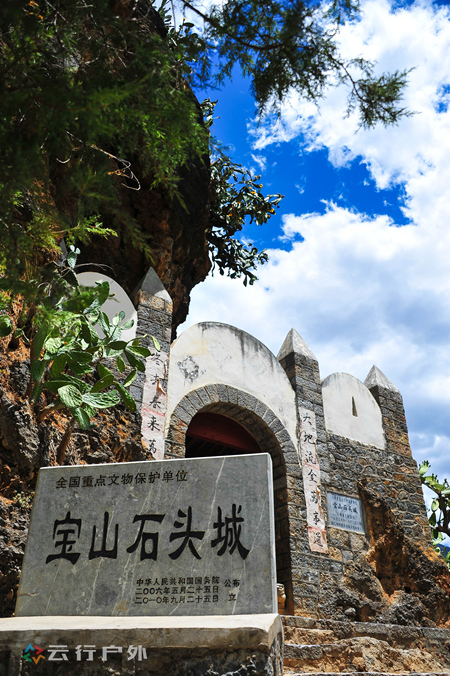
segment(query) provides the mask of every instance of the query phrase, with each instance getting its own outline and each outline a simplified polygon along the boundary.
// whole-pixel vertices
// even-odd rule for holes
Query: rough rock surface
[[[2,339],[0,343],[0,616],[5,617],[13,615],[33,496],[39,467],[56,464],[56,452],[68,421],[62,412],[49,417],[38,425],[33,408],[24,397],[29,378],[28,350],[22,345],[17,349],[9,349],[9,339]],[[142,445],[140,432],[141,422],[140,415],[131,413],[120,406],[114,409],[101,411],[94,420],[95,426],[87,431],[75,430],[66,453],[65,464],[85,464],[133,461],[146,459],[146,452]]]
[[[14,612],[17,588],[23,557],[26,542],[30,508],[30,504],[24,501],[23,506],[18,502],[13,502],[0,497],[0,613],[2,617],[9,616]]]
[[[399,673],[404,672],[442,672],[442,666],[430,652],[417,648],[405,649],[391,647],[387,642],[368,637],[345,639],[337,643],[315,645],[300,645],[286,644],[284,661],[285,667],[304,672],[337,672],[342,671]]]
[[[295,616],[283,617],[285,645],[285,675],[293,670],[297,673],[309,672],[318,673],[326,672],[331,674],[344,672],[371,673],[450,673],[450,629],[395,625],[372,622],[368,623],[326,620],[317,620]]]
[[[329,600],[322,609],[324,616],[337,620],[354,620],[362,622],[377,622],[413,626],[448,626],[450,622],[450,574],[442,558],[431,546],[424,547],[406,534],[403,526],[386,501],[361,481],[359,487],[365,507],[370,545],[369,549],[348,565],[340,584],[332,576],[323,584],[322,595]]]
[[[119,232],[117,237],[103,238],[94,238],[82,252],[78,262],[113,277],[130,295],[152,265],[172,299],[174,308],[173,325],[174,329],[185,320],[188,311],[190,292],[194,286],[205,279],[211,267],[206,236],[209,223],[209,166],[197,161],[182,170],[182,179],[179,186],[186,208],[182,207],[176,198],[171,200],[160,190],[150,189],[150,177],[142,177],[136,161],[133,165],[141,180],[141,191],[121,189],[120,196],[123,207],[137,222],[144,233],[149,236],[153,260],[149,263],[138,249],[131,247],[124,233]],[[108,225],[107,215],[103,222]]]

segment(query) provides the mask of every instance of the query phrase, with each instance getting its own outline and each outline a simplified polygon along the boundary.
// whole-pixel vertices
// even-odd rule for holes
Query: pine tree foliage
[[[203,162],[211,150],[209,131],[190,87],[225,81],[237,64],[249,76],[260,113],[275,108],[293,88],[312,101],[320,100],[329,85],[342,81],[350,85],[349,110],[359,107],[363,126],[394,123],[408,112],[399,105],[407,72],[373,76],[374,65],[359,58],[345,62],[338,53],[336,38],[340,25],[357,17],[358,5],[352,0],[328,2],[305,2],[298,0],[229,0],[204,11],[190,2],[181,3],[203,18],[205,29],[200,36],[187,21],[177,29],[171,26],[165,3],[159,8],[148,0],[2,0],[0,12],[0,274],[7,274],[11,285],[33,279],[63,236],[70,242],[86,240],[91,233],[110,234],[119,229],[126,232],[133,245],[151,256],[151,246],[132,216],[123,209],[118,198],[119,186],[139,191],[141,178],[132,162],[137,157],[140,170],[173,197],[183,201],[178,189],[180,168],[194,158]],[[213,154],[211,185],[211,226],[206,235],[214,263],[220,272],[254,282],[253,267],[265,261],[265,254],[239,240],[238,234],[246,217],[265,224],[278,204],[280,195],[264,196],[256,180],[222,153]],[[108,228],[103,225],[101,216],[107,215]]]
[[[117,220],[126,220],[119,207],[116,186],[123,183],[130,189],[139,189],[140,185],[129,158],[138,152],[140,165],[146,173],[154,177],[154,185],[161,185],[176,195],[179,169],[192,155],[203,156],[208,150],[208,135],[185,77],[197,49],[195,37],[185,41],[182,34],[170,29],[150,3],[102,0],[89,3],[84,0],[6,0],[1,5],[0,42],[0,146],[2,153],[0,168],[0,266],[23,276],[43,248],[51,248],[64,236],[81,239],[89,232],[102,232],[97,213],[107,207]],[[132,219],[126,222],[135,244],[151,252]]]
[[[343,83],[349,85],[348,112],[358,109],[361,127],[373,127],[379,122],[387,125],[397,123],[401,117],[411,114],[401,105],[402,92],[406,83],[408,71],[397,71],[391,74],[374,75],[375,64],[359,57],[345,60],[339,52],[337,37],[339,28],[347,22],[358,19],[359,3],[352,0],[315,1],[301,0],[231,0],[213,5],[207,12],[194,0],[183,0],[182,4],[204,21],[204,48],[199,55],[197,73],[201,82],[211,76],[218,84],[231,75],[237,64],[249,78],[260,116],[269,111],[279,112],[279,105],[293,89],[303,98],[318,103],[329,87]]]

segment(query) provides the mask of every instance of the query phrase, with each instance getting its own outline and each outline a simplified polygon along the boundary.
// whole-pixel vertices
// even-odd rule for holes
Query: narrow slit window
[[[352,398],[352,415],[356,417],[358,417],[357,409],[356,406],[355,401],[353,396]]]

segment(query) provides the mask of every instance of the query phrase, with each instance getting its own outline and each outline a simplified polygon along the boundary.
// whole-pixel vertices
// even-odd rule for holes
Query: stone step
[[[433,673],[440,674],[449,673],[449,663],[445,664],[434,654],[422,648],[403,648],[393,647],[386,641],[366,636],[340,640],[329,643],[299,644],[285,643],[284,652],[284,663],[285,673],[293,672],[314,673],[343,673],[351,671],[355,673],[397,673],[418,674]]]
[[[285,641],[286,668],[296,671],[317,673],[321,671],[338,672],[363,670],[377,672],[421,672],[450,673],[450,628],[398,625],[366,622],[338,621],[297,616],[282,616]],[[430,661],[424,663],[424,656]],[[391,668],[391,662],[396,666]],[[357,666],[364,663],[364,667]]]
[[[300,628],[288,626],[289,627],[284,626],[284,635],[285,643],[289,643],[299,645],[309,645],[329,643],[333,643],[352,636],[352,634],[345,634],[331,630],[333,629],[316,629]]]

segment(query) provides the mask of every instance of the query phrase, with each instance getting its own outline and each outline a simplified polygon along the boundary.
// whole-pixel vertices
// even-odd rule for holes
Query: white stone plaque
[[[336,493],[327,492],[328,516],[328,526],[335,527],[360,533],[365,532],[360,499]]]
[[[185,615],[277,613],[272,471],[269,454],[239,456],[45,468],[40,470],[16,608],[16,616],[58,615]]]
[[[324,515],[322,506],[321,487],[321,476],[319,460],[316,447],[317,437],[315,413],[299,406],[299,413],[300,427],[299,431],[303,481],[307,512],[307,526],[310,551],[328,553],[328,549]]]
[[[145,379],[143,393],[143,399],[141,412],[142,418],[142,425],[141,429],[143,442],[146,448],[155,460],[161,460],[164,458],[165,442],[165,424],[167,401],[166,392],[164,388],[163,383],[167,375],[168,357],[167,353],[161,351],[147,358],[146,363]]]

